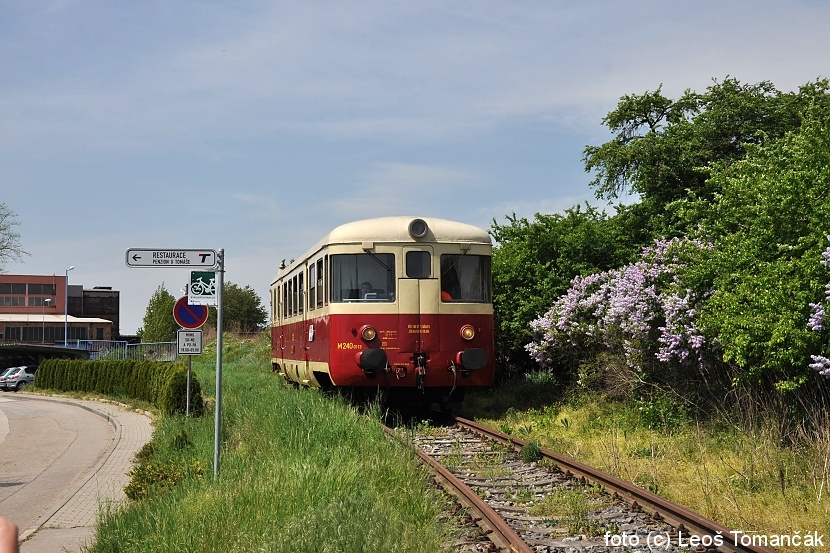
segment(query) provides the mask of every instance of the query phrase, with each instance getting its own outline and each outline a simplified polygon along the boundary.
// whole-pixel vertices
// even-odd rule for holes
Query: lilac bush
[[[824,323],[826,316],[824,304],[810,303],[811,311],[807,325],[810,330],[820,332],[825,329]],[[808,366],[817,372],[822,376],[830,378],[830,359],[822,355],[810,355],[813,362]],[[821,264],[826,267],[830,267],[830,246],[822,254]],[[825,287],[825,301],[830,302],[830,282]],[[830,236],[826,237],[830,242]]]
[[[638,372],[645,370],[646,365],[675,363],[685,367],[706,368],[710,345],[696,325],[702,296],[681,286],[678,271],[685,266],[680,254],[685,247],[710,248],[707,244],[687,239],[656,240],[653,246],[644,248],[638,261],[622,268],[573,279],[570,289],[557,300],[549,311],[530,324],[536,339],[525,347],[541,366],[551,367],[561,358],[577,356],[593,346],[621,352],[628,366]]]

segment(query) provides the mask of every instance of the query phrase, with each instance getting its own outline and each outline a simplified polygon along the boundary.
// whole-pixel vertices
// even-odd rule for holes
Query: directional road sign
[[[217,255],[215,250],[211,249],[157,249],[131,248],[126,251],[126,263],[128,267],[145,268],[188,268],[213,267],[217,265]]]
[[[183,296],[176,301],[173,311],[175,321],[183,328],[188,329],[196,329],[202,326],[206,321],[208,317],[208,307],[203,305],[188,305],[188,296]]]

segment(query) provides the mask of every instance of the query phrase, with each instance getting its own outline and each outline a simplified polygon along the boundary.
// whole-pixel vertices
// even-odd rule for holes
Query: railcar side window
[[[272,320],[278,317],[279,310],[278,297],[278,293],[279,287],[274,287],[276,288],[271,288],[271,318]]]
[[[330,293],[332,302],[393,302],[395,297],[395,256],[391,254],[382,254],[366,253],[364,254],[340,254],[331,256],[332,264],[332,274],[330,282]]]
[[[298,315],[299,311],[299,304],[300,296],[298,286],[298,276],[296,275],[292,278],[293,290],[293,308],[292,315],[294,316]]]
[[[287,277],[289,298],[288,299],[288,313],[289,317],[294,316],[296,313],[297,308],[296,303],[297,299],[296,282],[296,275],[291,277]]]
[[[406,251],[406,276],[409,278],[429,278],[431,273],[431,256],[429,252],[425,251]]]
[[[283,318],[287,318],[289,313],[288,309],[288,300],[289,296],[288,289],[288,283],[283,283],[282,296]]]
[[[323,260],[320,258],[317,262],[317,284],[316,291],[317,289],[316,299],[317,307],[322,309],[323,305]],[[315,301],[312,295],[311,302]]]
[[[477,303],[489,303],[491,299],[491,261],[490,256],[447,254],[441,254],[441,279],[442,301]]]
[[[301,272],[298,276],[298,286],[297,288],[299,297],[298,302],[299,313],[302,314],[304,310],[305,299],[304,298],[304,291],[305,291],[303,279],[304,274]]]
[[[313,261],[308,268],[309,302],[308,308],[310,311],[315,309],[316,305],[316,285],[317,281],[316,276],[316,265]]]

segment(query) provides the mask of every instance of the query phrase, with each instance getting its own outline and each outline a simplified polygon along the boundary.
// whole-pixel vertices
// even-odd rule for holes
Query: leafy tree
[[[629,236],[624,234],[617,223],[625,218],[609,218],[604,212],[586,204],[584,211],[579,205],[567,210],[565,214],[546,215],[536,214],[532,222],[514,215],[507,218],[509,225],[500,225],[494,221],[490,232],[496,243],[493,256],[493,296],[495,316],[497,362],[503,375],[531,370],[536,366],[525,349],[531,338],[530,322],[548,310],[557,296],[565,292],[574,276],[585,275],[618,266],[630,260],[637,250]]]
[[[746,384],[781,391],[795,390],[815,376],[808,366],[830,354],[830,336],[815,322],[830,306],[822,263],[830,217],[830,86],[826,79],[804,85],[795,93],[781,94],[768,82],[747,86],[729,78],[699,94],[687,91],[678,101],[668,100],[659,91],[624,97],[604,122],[618,135],[610,143],[585,149],[586,169],[597,171],[593,184],[599,197],[613,198],[623,191],[639,194],[641,201],[618,211],[608,224],[644,246],[654,238],[688,237],[708,246],[690,250],[690,261],[676,267],[676,296],[652,317],[648,332],[622,343],[648,354],[659,377],[660,364],[672,359],[659,349],[667,344],[715,345],[713,365],[698,371],[701,378],[729,388]],[[600,302],[584,313],[599,318],[620,293],[626,277],[642,277],[625,268],[607,273],[609,280],[595,283],[598,291],[607,294],[609,306]],[[638,320],[633,311],[623,317],[605,318],[601,331],[612,338]],[[644,294],[630,295],[620,306],[636,307],[638,297],[660,300],[649,287],[635,288]],[[554,310],[537,330],[552,329],[562,321]],[[591,287],[579,292],[587,304],[602,296]],[[587,340],[596,342],[598,327],[588,325]],[[554,305],[568,313],[568,298],[564,296]],[[534,352],[551,360],[555,350]],[[565,335],[572,346],[579,337]],[[630,280],[648,285],[647,278]],[[579,333],[576,327],[560,330]],[[625,359],[635,359],[628,350]]]
[[[143,342],[169,342],[176,341],[178,327],[172,315],[176,300],[172,294],[166,290],[163,282],[156,290],[150,299],[143,321],[143,326],[137,331]]]
[[[268,313],[260,298],[253,288],[249,285],[242,287],[230,282],[225,282],[223,286],[223,329],[241,332],[255,332],[266,327]],[[216,308],[211,308],[207,325],[216,329]]]
[[[673,202],[690,197],[710,201],[719,193],[719,181],[710,179],[714,164],[728,165],[745,157],[748,146],[768,144],[799,128],[805,110],[817,105],[826,112],[830,109],[829,85],[827,78],[806,84],[795,93],[781,93],[768,81],[748,86],[731,77],[715,83],[702,94],[687,90],[677,101],[666,98],[659,87],[656,91],[624,96],[617,107],[602,120],[616,136],[604,145],[585,147],[583,158],[586,170],[596,172],[591,184],[599,198],[615,198],[623,192],[636,193],[641,201],[634,210],[639,214],[640,224],[652,230],[652,238],[682,235],[694,222],[678,216],[670,208]]]
[[[9,261],[14,260],[20,261],[24,255],[29,255],[22,248],[19,241],[20,237],[19,233],[15,232],[14,228],[20,224],[15,220],[16,214],[8,208],[5,203],[0,203],[0,273],[4,272],[4,264]]]
[[[705,253],[685,278],[692,286],[711,286],[716,292],[705,302],[700,325],[706,334],[716,337],[725,361],[735,372],[734,381],[771,384],[783,391],[795,389],[814,377],[808,367],[811,354],[828,351],[829,333],[810,332],[811,305],[824,302],[827,277],[821,264],[830,227],[830,111],[816,106],[801,129],[769,144],[748,146],[746,159],[729,164],[721,163],[712,167],[712,185],[720,191],[714,203],[701,201],[686,204],[687,215],[702,224],[701,233],[712,240],[715,249]]]

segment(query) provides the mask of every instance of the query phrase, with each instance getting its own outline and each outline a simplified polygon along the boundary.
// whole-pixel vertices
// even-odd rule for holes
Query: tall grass
[[[310,390],[292,390],[269,370],[267,346],[228,339],[223,357],[223,433],[219,479],[213,481],[213,417],[210,411],[202,418],[167,417],[160,421],[151,446],[142,453],[151,475],[144,498],[102,515],[92,552],[231,552],[270,551],[315,552],[440,551],[443,538],[439,518],[443,501],[430,487],[428,476],[405,447],[386,438],[375,419],[359,413],[354,407]],[[193,360],[206,396],[214,397],[214,357],[205,355]],[[180,478],[174,486],[165,477],[165,470]]]
[[[732,421],[696,421],[656,402],[650,406],[613,402],[598,396],[588,396],[544,404],[547,383],[541,375],[535,375],[515,386],[529,396],[525,403],[516,403],[514,390],[470,395],[464,408],[483,423],[583,461],[685,506],[734,529],[770,535],[816,532],[825,536],[825,543],[830,544],[830,422],[826,409],[815,412],[816,419],[805,424],[798,442],[782,445],[777,425],[771,421],[743,429]]]

